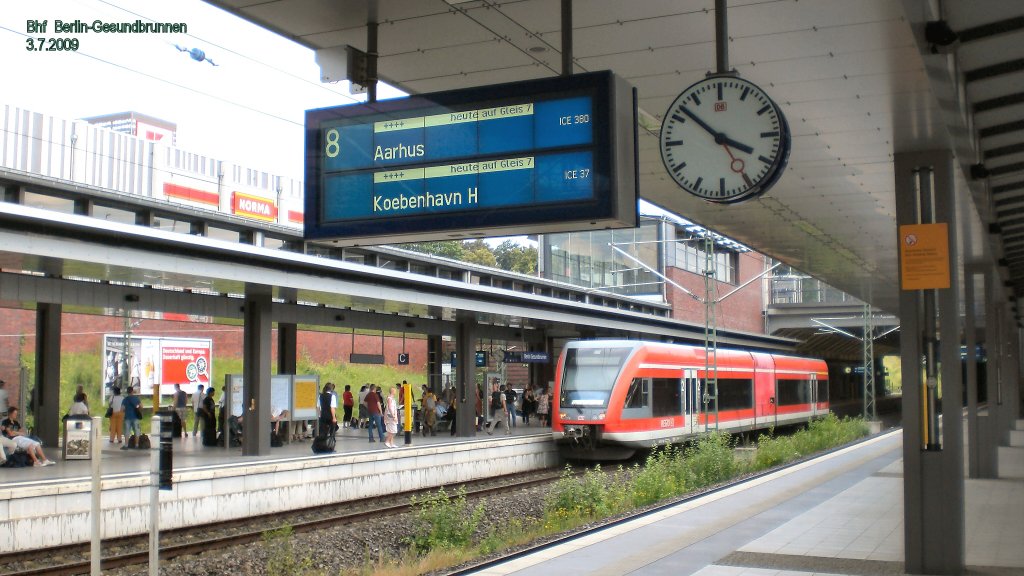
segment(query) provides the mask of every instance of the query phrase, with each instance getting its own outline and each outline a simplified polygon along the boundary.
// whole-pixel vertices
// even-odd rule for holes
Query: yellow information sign
[[[293,377],[293,420],[302,419],[312,419],[317,417],[316,411],[317,403],[318,384],[319,378],[314,375],[297,375]]]
[[[928,224],[900,225],[899,229],[901,276],[901,289],[906,290],[945,289],[950,288],[950,261],[948,245],[948,224],[944,223]]]

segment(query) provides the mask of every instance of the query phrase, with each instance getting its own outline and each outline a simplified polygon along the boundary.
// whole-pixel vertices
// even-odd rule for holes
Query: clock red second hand
[[[747,186],[752,186],[752,182],[744,171],[745,165],[744,160],[734,157],[728,145],[722,144],[723,147],[731,159],[730,168],[733,172],[741,175]]]

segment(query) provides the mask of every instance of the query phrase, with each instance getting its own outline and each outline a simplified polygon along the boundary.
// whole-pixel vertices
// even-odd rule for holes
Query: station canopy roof
[[[1003,259],[1002,273],[1016,300],[1024,291],[1024,173],[1024,3],[1007,0],[938,3],[926,0],[728,0],[729,64],[746,79],[757,83],[780,105],[792,129],[793,143],[789,166],[777,185],[762,198],[735,205],[714,205],[687,195],[672,182],[662,165],[657,146],[661,117],[675,96],[715,67],[715,0],[575,0],[573,14],[573,55],[576,72],[612,69],[638,88],[641,109],[640,192],[643,198],[797,268],[886,311],[898,312],[898,262],[893,155],[903,152],[955,150],[964,262],[977,261],[990,249],[991,263]],[[314,49],[348,45],[367,50],[367,20],[373,16],[379,24],[379,77],[413,94],[553,76],[561,72],[560,2],[556,0],[207,0],[220,7]],[[942,19],[958,41],[935,49],[925,38],[926,22]],[[970,173],[974,164],[984,164],[988,174]]]

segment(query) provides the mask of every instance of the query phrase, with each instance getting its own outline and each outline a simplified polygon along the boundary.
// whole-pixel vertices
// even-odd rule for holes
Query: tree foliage
[[[459,261],[483,266],[500,268],[507,271],[530,275],[537,275],[538,253],[536,247],[519,245],[514,240],[506,240],[493,249],[482,239],[468,241],[453,241],[423,242],[404,244],[399,247],[409,250],[448,258]]]

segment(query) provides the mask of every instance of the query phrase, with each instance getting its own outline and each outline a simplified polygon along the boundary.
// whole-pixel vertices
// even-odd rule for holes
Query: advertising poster
[[[212,348],[212,342],[207,339],[160,339],[160,375],[161,393],[166,394],[173,393],[173,384],[179,384],[186,393],[193,394],[200,383],[205,387],[209,386],[212,380],[211,368]]]
[[[104,385],[104,397],[109,399],[113,385],[122,386],[122,393],[127,384],[137,388],[142,396],[152,395],[155,386],[159,386],[160,393],[164,395],[172,394],[174,385],[178,383],[187,394],[194,394],[199,384],[209,386],[212,381],[212,340],[199,338],[171,338],[140,336],[131,336],[126,349],[124,336],[119,334],[106,334],[103,341],[102,370]]]
[[[226,375],[226,384],[229,395],[231,411],[231,415],[238,417],[243,416],[243,377],[239,374]]]

